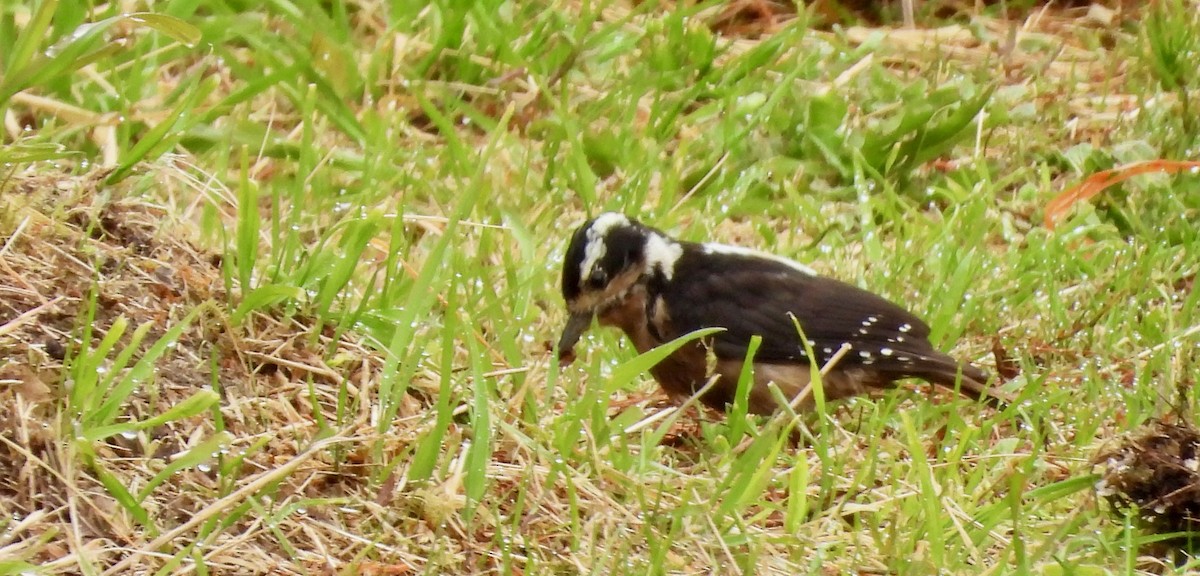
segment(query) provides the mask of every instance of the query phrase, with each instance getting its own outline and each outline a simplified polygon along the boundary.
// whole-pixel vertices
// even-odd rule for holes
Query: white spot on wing
[[[885,347],[880,349],[880,353],[884,356],[890,356],[893,354],[893,350],[891,348]]]
[[[607,234],[615,227],[631,225],[629,219],[621,213],[607,212],[599,215],[594,219],[587,231],[587,241],[584,258],[580,265],[580,278],[585,281],[589,278],[593,269],[605,255],[607,250]]]
[[[682,256],[683,250],[682,245],[657,233],[652,233],[647,237],[645,248],[646,262],[648,269],[658,268],[666,279],[670,280],[673,276],[675,263]]]
[[[704,243],[702,246],[705,253],[712,254],[722,254],[733,255],[751,258],[759,258],[774,261],[778,263],[783,264],[797,271],[809,276],[817,276],[817,273],[811,268],[803,264],[787,258],[742,247],[715,243]]]
[[[905,323],[898,327],[898,331],[905,333],[909,332],[912,328],[911,324]]]

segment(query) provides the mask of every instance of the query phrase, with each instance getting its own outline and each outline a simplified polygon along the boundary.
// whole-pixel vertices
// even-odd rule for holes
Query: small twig
[[[507,375],[524,373],[530,370],[530,366],[521,366],[515,367],[494,370],[480,375],[484,378],[494,378]]]
[[[31,321],[47,309],[65,299],[65,296],[59,296],[51,300],[28,311],[23,313],[4,325],[0,325],[0,336],[4,336],[13,331],[21,325]]]
[[[666,418],[675,412],[679,410],[679,406],[669,406],[657,412],[656,412],[629,426],[623,430],[623,434],[632,434],[650,426]]]
[[[725,152],[718,160],[698,182],[682,196],[676,204],[672,207],[672,212],[678,210],[683,204],[687,200],[692,196],[703,186],[708,183],[725,164],[729,157],[729,153]]]
[[[317,366],[283,358],[278,356],[254,351],[246,350],[245,354],[250,357],[260,360],[264,360],[271,363],[309,373],[327,377],[334,381],[339,387],[343,384],[344,379],[340,374],[326,366]]]
[[[851,347],[849,343],[843,343],[841,346],[822,367],[819,372],[822,379],[827,376],[846,354],[850,351]],[[790,403],[789,408],[794,412],[804,400],[811,395],[813,385],[811,380]]]
[[[691,395],[681,404],[677,406],[667,408],[655,414],[653,414],[627,427],[624,431],[627,434],[633,433],[670,416],[681,414],[696,403],[715,386],[720,379],[719,375],[713,375],[705,385]]]
[[[1200,332],[1200,324],[1191,327],[1185,331],[1163,342],[1144,350],[1137,354],[1134,358],[1140,360],[1144,359],[1157,352],[1169,346],[1173,346],[1174,344]]]
[[[12,246],[21,235],[28,224],[30,220],[30,216],[26,215],[21,222],[6,241],[2,247],[0,247],[0,256],[2,256],[9,251]]]
[[[786,422],[778,417],[773,419],[770,424],[779,426],[784,429],[794,428],[801,416],[797,409],[812,393],[813,385],[811,380],[791,401],[788,405],[789,410],[792,415]],[[850,343],[843,343],[840,347],[821,368],[819,372],[822,379],[830,372],[851,349]],[[753,437],[748,437],[735,448],[734,452],[739,453],[745,450],[753,442]],[[782,425],[776,423],[783,423]]]

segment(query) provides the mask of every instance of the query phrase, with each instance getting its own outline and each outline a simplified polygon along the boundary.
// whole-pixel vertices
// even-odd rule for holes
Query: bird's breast
[[[607,306],[598,313],[597,317],[600,324],[604,326],[612,326],[621,329],[631,341],[638,352],[642,353],[653,348],[662,343],[654,335],[648,325],[648,319],[646,306],[647,296],[646,291],[640,287],[635,287],[627,292],[623,297],[616,302]]]
[[[672,339],[676,336],[669,324],[669,315],[661,299],[649,296],[643,287],[637,286],[622,299],[607,307],[598,314],[599,324],[621,328],[639,354],[643,353]],[[684,346],[650,369],[651,373],[667,393],[677,398],[687,398],[707,381],[707,366],[706,350],[701,342],[692,342]]]

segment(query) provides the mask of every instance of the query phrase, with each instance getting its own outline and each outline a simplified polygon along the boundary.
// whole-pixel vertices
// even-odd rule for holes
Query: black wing
[[[821,365],[847,343],[851,346],[838,365],[867,365],[885,372],[906,373],[912,363],[954,361],[931,347],[928,339],[930,328],[916,316],[884,298],[839,281],[810,274],[780,259],[707,250],[701,245],[689,244],[673,270],[673,275],[660,294],[666,301],[673,328],[680,334],[701,328],[720,327],[727,329],[713,336],[712,343],[717,358],[743,359],[752,335],[763,337],[755,358],[760,361],[795,361],[808,359],[793,317],[798,321]]]

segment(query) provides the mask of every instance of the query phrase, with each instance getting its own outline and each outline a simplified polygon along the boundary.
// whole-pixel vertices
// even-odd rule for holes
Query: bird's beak
[[[591,325],[593,314],[589,312],[585,313],[571,313],[558,344],[558,356],[560,365],[569,365],[575,359],[574,347],[584,333]]]

